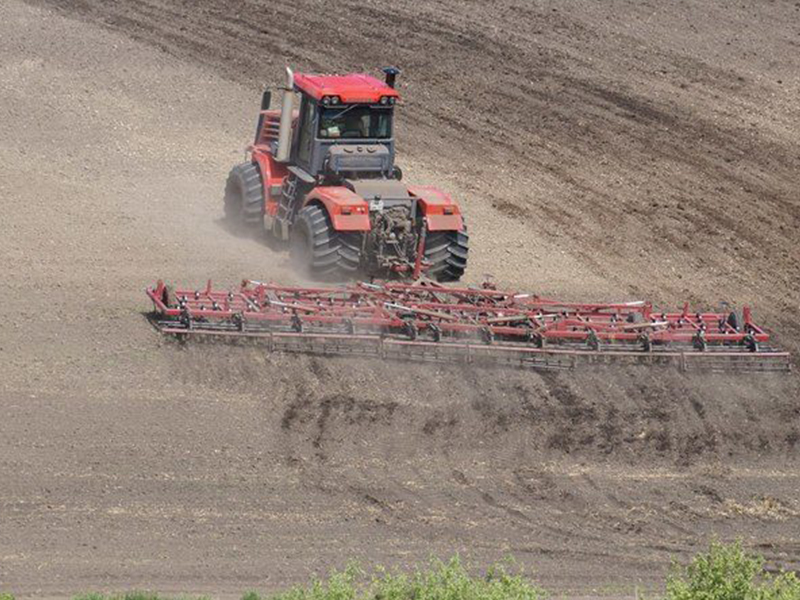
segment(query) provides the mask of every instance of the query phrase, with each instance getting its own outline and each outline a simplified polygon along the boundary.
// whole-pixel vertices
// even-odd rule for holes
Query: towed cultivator
[[[194,336],[214,336],[231,339],[252,339],[264,341],[270,350],[331,355],[367,356],[444,363],[477,363],[537,369],[568,369],[584,363],[673,364],[681,369],[744,372],[790,370],[789,353],[778,351],[769,345],[769,335],[754,323],[749,309],[738,312],[690,312],[687,305],[679,312],[658,312],[647,302],[585,304],[560,302],[531,295],[497,290],[487,285],[479,289],[446,287],[433,283],[360,283],[337,287],[291,287],[245,280],[238,290],[215,290],[209,281],[204,290],[173,289],[161,282],[146,291],[155,306],[152,321],[161,332],[184,339]]]

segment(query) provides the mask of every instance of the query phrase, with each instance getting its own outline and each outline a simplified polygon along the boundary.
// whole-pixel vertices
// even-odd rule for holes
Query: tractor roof
[[[294,74],[294,80],[295,86],[316,100],[320,100],[324,96],[339,96],[342,102],[349,103],[354,102],[375,103],[379,102],[382,96],[399,97],[398,92],[382,81],[366,74],[332,75]]]

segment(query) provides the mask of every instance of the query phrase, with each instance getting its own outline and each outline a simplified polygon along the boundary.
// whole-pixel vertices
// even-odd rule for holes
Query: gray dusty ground
[[[783,346],[799,350],[798,156],[800,7],[794,2],[699,3],[615,2],[458,3],[452,2],[274,2],[4,2],[0,7],[0,198],[2,204],[0,366],[0,588],[24,596],[64,596],[81,590],[142,588],[229,596],[249,588],[272,590],[356,558],[398,566],[460,550],[480,566],[511,554],[545,585],[569,595],[620,595],[658,583],[671,557],[686,558],[713,537],[742,538],[775,566],[800,567],[800,378],[691,376],[669,371],[588,371],[572,376],[377,364],[266,355],[255,349],[200,346],[182,350],[159,339],[146,323],[143,287],[158,277],[198,285],[208,277],[229,285],[245,277],[291,280],[285,256],[229,233],[221,223],[221,184],[251,133],[261,82],[277,82],[284,59],[303,70],[375,69],[389,62],[404,66],[401,149],[408,180],[439,184],[463,201],[473,231],[471,282],[491,272],[501,284],[573,299],[649,297],[666,305],[755,302],[758,318],[778,328]]]

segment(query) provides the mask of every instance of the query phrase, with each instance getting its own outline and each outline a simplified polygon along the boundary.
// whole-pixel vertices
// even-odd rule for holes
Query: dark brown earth
[[[376,70],[387,63],[402,66],[400,148],[407,179],[441,185],[464,203],[473,240],[470,283],[492,274],[498,284],[578,300],[648,297],[667,306],[753,303],[758,319],[776,329],[780,344],[798,353],[800,294],[800,152],[800,3],[779,1],[661,3],[656,1],[463,3],[451,1],[345,2],[6,1],[0,5],[0,195],[2,201],[0,367],[0,591],[59,598],[79,591],[141,588],[229,597],[251,587],[271,591],[356,559],[399,566],[458,551],[480,566],[511,554],[544,585],[568,596],[621,596],[658,585],[672,557],[684,560],[714,537],[735,539],[766,555],[771,567],[800,568],[800,376],[699,376],[639,369],[549,374],[394,365],[263,354],[261,350],[203,345],[182,349],[160,340],[145,322],[143,287],[158,277],[198,286],[209,276],[226,285],[245,277],[292,281],[284,255],[229,233],[221,223],[221,184],[251,134],[261,84],[276,85],[286,62],[301,71]]]

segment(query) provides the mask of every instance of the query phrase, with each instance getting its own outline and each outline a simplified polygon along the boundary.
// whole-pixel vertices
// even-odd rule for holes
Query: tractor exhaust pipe
[[[276,161],[281,162],[288,162],[290,157],[290,152],[294,90],[293,71],[288,67],[286,68],[287,78],[287,86],[283,90],[283,94],[281,110],[277,151],[275,157]]]

